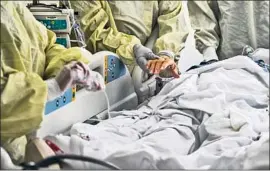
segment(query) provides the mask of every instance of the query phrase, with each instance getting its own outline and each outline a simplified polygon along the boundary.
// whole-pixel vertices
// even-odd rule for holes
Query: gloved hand
[[[159,54],[160,56],[154,54],[151,49],[145,47],[141,45],[136,44],[133,48],[133,50],[136,60],[137,63],[143,71],[149,74],[158,74],[162,71],[166,70],[170,72],[173,77],[178,78],[179,76],[177,66],[173,59],[167,56],[173,56],[173,54],[168,52],[169,51],[164,51]]]
[[[90,70],[89,69],[89,74],[86,80],[85,80],[79,83],[82,85],[87,89],[85,90],[92,91],[96,91],[103,90],[105,89],[105,85],[104,78],[97,72]]]
[[[46,82],[48,86],[48,100],[52,100],[59,96],[60,96],[69,88],[76,84],[80,85],[84,87],[89,91],[94,91],[98,90],[105,89],[105,85],[104,80],[100,74],[96,72],[90,70],[88,66],[81,62],[73,61],[63,67],[63,69],[59,72],[55,78],[46,81]]]
[[[149,70],[146,66],[148,62],[148,60],[152,60],[160,58],[159,57],[153,53],[151,49],[148,48],[138,44],[136,44],[135,46],[134,44],[133,51],[134,55],[137,63],[141,69],[145,72],[149,74]]]
[[[81,62],[71,62],[70,65],[67,66],[67,68],[71,68],[71,74],[73,79],[70,80],[73,80],[72,85],[76,84],[80,85],[84,87],[89,91],[94,91],[106,89],[105,88],[104,78],[97,72],[90,70],[90,68],[85,64]],[[67,77],[69,77],[68,75]],[[60,88],[61,90],[61,87]]]

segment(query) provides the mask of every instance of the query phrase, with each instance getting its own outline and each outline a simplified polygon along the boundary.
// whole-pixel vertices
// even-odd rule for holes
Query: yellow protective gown
[[[90,1],[70,1],[71,5],[74,10],[79,12],[79,18],[80,25],[85,35],[88,50],[92,52],[96,52],[104,50],[108,50],[117,53],[126,65],[134,65],[133,44],[145,44],[156,24],[159,29],[159,34],[153,49],[154,52],[157,53],[163,50],[169,50],[175,53],[179,52],[184,44],[180,44],[181,40],[180,19],[180,13],[182,5],[180,1],[106,1],[100,0],[94,1],[88,0]]]
[[[80,48],[74,48],[66,49],[61,45],[55,44],[56,40],[56,36],[53,32],[48,30],[40,23],[36,20],[28,9],[24,5],[19,2],[5,1],[1,1],[1,131],[1,145],[18,153],[23,153],[23,143],[26,143],[24,135],[38,128],[42,120],[45,105],[47,98],[47,86],[44,80],[55,76],[60,69],[66,64],[73,60],[79,60],[84,62],[88,62],[86,58],[83,57]],[[21,158],[16,154],[14,154],[15,158]],[[22,139],[21,143],[17,140]]]
[[[220,60],[229,58],[241,54],[244,46],[249,45],[255,49],[258,48],[264,48],[269,49],[269,1],[187,1],[188,9],[192,28],[195,29],[195,36],[197,48],[202,53],[206,48],[211,47],[215,50],[217,50],[217,54]]]

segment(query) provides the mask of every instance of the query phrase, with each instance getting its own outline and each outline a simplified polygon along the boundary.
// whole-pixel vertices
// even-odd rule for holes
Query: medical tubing
[[[105,90],[101,91],[103,92],[107,103],[107,108],[108,116],[109,120],[111,118],[110,111],[110,105],[108,96]]]
[[[105,90],[100,91],[103,92],[103,93],[105,97],[107,106],[108,118],[110,119],[111,118],[110,111],[110,104],[108,96]],[[90,119],[92,118],[88,119],[88,120],[97,121],[101,122],[103,120],[99,119]]]
[[[78,46],[85,47],[86,47],[85,40],[85,39],[82,32],[81,31],[78,25],[75,23],[72,28],[74,29],[75,36],[79,43],[83,44],[81,45]]]
[[[108,96],[105,90],[102,90],[103,93],[105,97],[107,105],[108,119],[111,119],[110,110],[110,104]],[[97,119],[91,119],[91,118],[87,120],[91,121],[95,121],[102,122],[105,120]],[[111,125],[116,128],[118,129],[118,127],[110,123],[110,125]]]
[[[78,44],[79,46],[84,48],[86,47],[84,34],[83,33],[80,28],[75,19],[74,14],[72,14],[71,13],[70,18],[72,24],[71,31],[73,28],[75,35],[75,36],[78,41],[76,42],[81,43],[81,44],[82,45]]]
[[[56,164],[62,162],[61,160],[67,159],[72,160],[78,160],[86,162],[88,162],[96,164],[107,167],[108,168],[114,170],[121,170],[121,169],[114,165],[108,162],[107,162],[97,159],[90,157],[76,155],[68,154],[62,154],[60,155],[52,156],[42,160],[36,163],[35,166],[37,168],[47,167],[53,164]]]
[[[78,43],[78,46],[81,47],[85,48],[86,47],[84,34],[83,33],[76,21],[75,18],[74,13],[71,13],[70,15],[71,27],[70,32],[71,32],[73,28],[75,34],[75,38],[77,39],[76,43]],[[71,6],[69,1],[64,1],[63,2],[63,3],[65,7],[69,9],[71,9],[70,6]],[[68,3],[66,5],[64,2]]]

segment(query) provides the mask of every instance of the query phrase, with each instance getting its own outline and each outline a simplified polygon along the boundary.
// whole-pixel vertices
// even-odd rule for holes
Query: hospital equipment
[[[69,35],[65,34],[57,34],[56,44],[57,43],[63,45],[65,47],[70,47],[71,45],[70,41],[71,42]]]
[[[174,79],[173,77],[166,78],[162,77],[158,77],[160,76],[156,77],[156,87],[155,94],[158,94],[161,90],[166,84]]]
[[[35,6],[30,8],[31,12],[32,12],[36,19],[46,26],[47,28],[55,32],[56,33],[69,33],[71,28],[71,24],[70,22],[69,15],[70,11],[65,9],[61,10],[56,8],[41,7],[37,6],[36,8]]]
[[[110,169],[115,170],[120,170],[119,168],[110,163],[99,160],[94,158],[82,156],[74,155],[58,155],[56,156],[52,156],[45,159],[41,161],[36,163],[32,163],[24,165],[23,169],[26,170],[36,170],[40,168],[45,168],[53,164],[59,163],[63,163],[65,159],[74,160],[78,160],[86,162],[90,162],[96,164],[102,165]]]
[[[45,115],[49,114],[50,113],[55,110],[56,110],[62,107],[75,100],[76,90],[76,86],[73,86],[75,87],[69,89],[61,96],[52,101],[47,102],[46,104],[45,111]]]
[[[36,5],[31,4],[33,5],[28,5],[28,7],[33,14],[35,18],[43,24],[46,28],[55,32],[57,36],[57,38],[56,42],[66,47],[70,47],[70,39],[69,35],[71,30],[71,26],[70,15],[72,15],[73,11],[72,9],[61,9],[53,6],[36,4]]]
[[[113,53],[109,53],[107,54],[103,52],[100,52],[95,54],[89,58],[90,64],[89,63],[90,69],[96,69],[94,70],[100,73],[104,76],[105,82],[106,84],[111,82],[123,76],[128,72],[125,68],[125,66],[121,60],[114,54]],[[100,58],[102,59],[99,59]]]
[[[71,42],[77,42],[79,47],[86,47],[84,40],[84,36],[78,24],[76,23],[75,18],[75,13],[73,9],[70,9],[70,4],[66,1],[60,1],[63,5],[58,7],[55,5],[48,5],[40,3],[36,0],[34,0],[32,4],[28,4],[28,6],[29,10],[33,13],[34,17],[44,25],[47,29],[51,30],[56,33],[57,36],[56,43],[60,44],[68,48],[71,47]],[[76,40],[72,40],[70,39],[70,35],[73,31],[74,32]]]

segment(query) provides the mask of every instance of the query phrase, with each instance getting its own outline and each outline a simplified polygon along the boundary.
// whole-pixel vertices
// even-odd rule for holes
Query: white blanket
[[[187,72],[166,85],[158,95],[151,99],[149,103],[137,110],[116,112],[111,113],[112,119],[105,120],[97,125],[92,125],[80,123],[74,125],[70,131],[70,136],[59,135],[46,137],[62,148],[66,153],[70,153],[95,157],[112,163],[123,169],[269,169],[269,73],[265,71],[250,59],[243,56],[238,56],[233,58],[215,63]],[[97,165],[80,162],[71,162],[74,169],[100,169]]]

